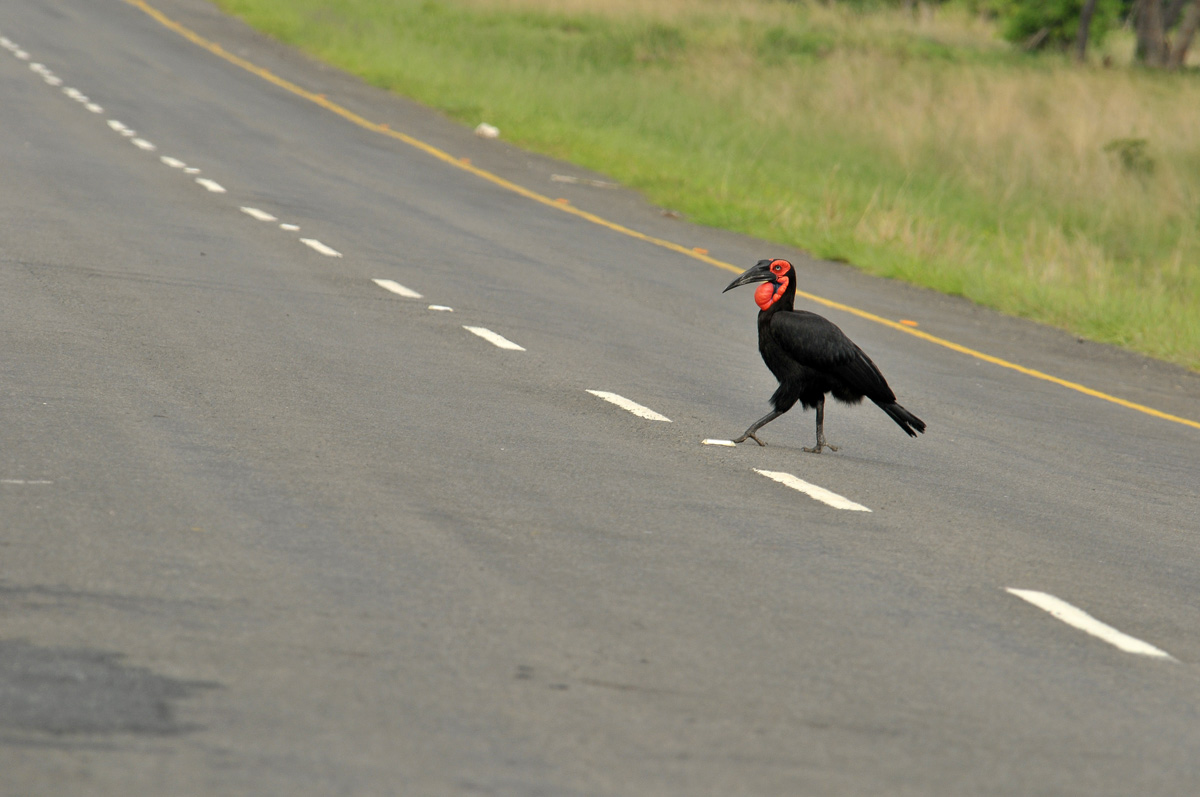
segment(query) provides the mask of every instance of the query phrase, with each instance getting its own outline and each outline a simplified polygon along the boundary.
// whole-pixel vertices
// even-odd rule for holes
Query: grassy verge
[[[1200,370],[1200,81],[1194,76],[1075,66],[1052,57],[1027,59],[1000,42],[987,24],[951,9],[921,19],[889,11],[855,13],[806,3],[753,0],[218,0],[218,4],[266,32],[389,89],[422,101],[466,123],[491,122],[511,141],[604,172],[697,221],[805,248],[820,256],[844,259],[868,271],[920,284]],[[1129,45],[1117,39],[1112,54]]]

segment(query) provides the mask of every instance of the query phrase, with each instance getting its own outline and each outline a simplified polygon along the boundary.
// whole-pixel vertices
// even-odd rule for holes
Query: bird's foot
[[[820,439],[814,447],[803,447],[804,452],[820,454],[823,448],[827,448],[830,450],[835,452],[839,450],[839,447],[828,443]]]
[[[753,433],[748,432],[740,437],[733,440],[735,444],[741,443],[748,439],[753,439],[761,447],[765,447],[766,443],[761,440]]]

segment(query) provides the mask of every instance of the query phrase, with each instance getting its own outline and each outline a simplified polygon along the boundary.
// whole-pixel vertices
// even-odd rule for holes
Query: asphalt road
[[[794,260],[806,290],[1026,367],[1189,420],[1200,420],[1200,379],[1180,370],[753,240],[688,225],[623,192],[552,176],[597,177],[490,141],[258,38],[198,0],[155,0],[164,17],[314,95],[306,98],[205,49],[124,0],[25,0],[0,7],[0,555],[0,795],[81,795],[1178,794],[1200,794],[1200,429],[1028,375],[839,310],[821,310],[871,354],[928,434],[910,441],[876,408],[830,405],[825,430],[842,451],[810,456],[813,416],[796,410],[762,430],[768,448],[702,446],[702,439],[734,437],[763,413],[775,383],[755,352],[752,290],[721,293],[730,271],[565,211],[556,202],[741,268],[777,255]],[[547,205],[322,106],[317,97],[545,197]],[[1092,635],[1008,590],[1052,594],[1105,625]],[[841,510],[755,472],[788,473],[870,509]],[[671,420],[646,420],[587,391],[613,392]],[[1123,650],[1109,628],[1152,646],[1161,656]],[[504,349],[464,328],[483,327],[522,348]],[[374,281],[389,280],[422,296],[403,297]]]

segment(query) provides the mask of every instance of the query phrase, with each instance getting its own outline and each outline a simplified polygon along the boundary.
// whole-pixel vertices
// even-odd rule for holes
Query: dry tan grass
[[[1200,85],[1183,84],[1165,98],[1146,76],[1126,73],[1058,72],[1051,74],[988,70],[966,66],[958,68],[952,78],[929,69],[898,70],[881,59],[868,56],[832,60],[815,81],[809,76],[810,91],[796,102],[804,111],[868,135],[899,163],[913,168],[932,151],[941,152],[965,183],[1010,197],[1029,188],[1065,201],[1089,201],[1108,196],[1119,213],[1149,213],[1159,218],[1173,218],[1195,211],[1194,189],[1171,166],[1200,147]],[[1106,146],[1119,139],[1145,139],[1148,156],[1157,163],[1152,172],[1131,172]]]
[[[659,19],[676,19],[682,16],[718,14],[759,19],[775,14],[774,3],[764,3],[759,0],[455,0],[456,4],[467,7],[506,10],[535,10],[568,15],[579,15],[583,14],[613,18],[633,17]]]
[[[798,17],[813,26],[868,40],[877,40],[880,34],[893,34],[899,31],[932,37],[949,45],[1001,50],[1004,45],[996,41],[992,24],[979,17],[964,14],[954,9],[933,13],[926,6],[919,14],[910,14],[899,9],[880,9],[869,15],[863,15],[841,5],[810,2],[799,3],[782,0],[453,0],[457,5],[478,9],[492,9],[508,11],[532,10],[565,15],[589,15],[612,19],[633,18],[667,21],[694,20],[721,21],[738,20],[761,25],[794,23]]]

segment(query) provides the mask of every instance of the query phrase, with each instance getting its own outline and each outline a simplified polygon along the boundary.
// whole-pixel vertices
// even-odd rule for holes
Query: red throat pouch
[[[765,311],[778,300],[786,289],[788,283],[786,278],[783,278],[777,286],[774,282],[765,282],[758,287],[755,292],[755,300],[760,309]]]

